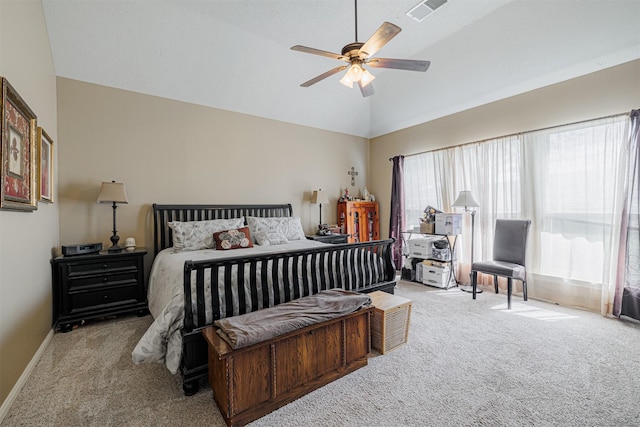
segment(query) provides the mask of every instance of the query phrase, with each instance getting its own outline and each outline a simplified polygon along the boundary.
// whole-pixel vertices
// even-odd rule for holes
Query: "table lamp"
[[[124,183],[118,183],[113,181],[111,182],[102,182],[101,189],[97,199],[97,203],[112,203],[113,211],[113,234],[110,238],[112,245],[108,250],[110,252],[120,252],[123,248],[118,245],[119,237],[117,234],[116,223],[116,213],[117,203],[128,203],[125,186]]]
[[[320,214],[318,230],[318,235],[320,232],[323,228],[322,217],[322,204],[328,204],[329,201],[325,193],[320,189],[314,190],[312,195],[311,202],[313,204],[319,204],[319,210]]]

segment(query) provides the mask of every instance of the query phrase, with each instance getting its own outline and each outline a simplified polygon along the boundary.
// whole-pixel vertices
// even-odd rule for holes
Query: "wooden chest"
[[[306,327],[247,347],[234,350],[216,334],[214,326],[201,330],[208,344],[208,361],[209,377],[214,399],[228,426],[235,426],[247,424],[302,396],[367,364],[367,358],[371,348],[370,337],[370,319],[372,308],[367,308],[338,318]]]

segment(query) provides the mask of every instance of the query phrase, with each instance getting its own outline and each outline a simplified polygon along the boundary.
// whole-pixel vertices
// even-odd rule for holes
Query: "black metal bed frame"
[[[339,288],[361,292],[370,292],[380,290],[393,293],[397,279],[391,257],[394,238],[390,240],[331,245],[303,250],[235,257],[217,260],[186,261],[184,268],[185,317],[183,331],[182,357],[180,371],[183,378],[183,390],[187,396],[198,392],[200,379],[207,377],[207,346],[199,330],[208,326],[205,316],[206,308],[210,309],[215,320],[278,304],[326,289]],[[192,221],[253,216],[269,217],[292,216],[291,204],[249,205],[154,205],[154,253],[172,245],[172,235],[168,223],[172,221]],[[218,284],[218,277],[223,279],[225,296],[223,304],[219,303],[219,290],[217,286],[210,286],[211,298],[205,299],[205,277],[210,277],[210,284]],[[233,284],[249,282],[249,293],[242,287]],[[232,296],[238,301],[237,307],[233,307]],[[272,300],[266,297],[272,291]],[[275,287],[268,283],[279,283]],[[194,304],[192,293],[196,295]]]

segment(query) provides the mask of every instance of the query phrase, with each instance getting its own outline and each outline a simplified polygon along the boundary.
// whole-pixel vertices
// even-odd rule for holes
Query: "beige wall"
[[[301,217],[306,232],[315,232],[319,218],[318,206],[309,204],[311,190],[321,188],[329,193],[331,204],[323,207],[323,221],[336,222],[336,201],[345,187],[361,189],[366,181],[369,143],[366,139],[140,94],[58,77],[59,136],[64,143],[60,148],[59,183],[61,244],[96,241],[108,246],[112,228],[112,210],[110,206],[96,203],[101,181],[116,180],[126,183],[129,204],[117,208],[118,233],[122,239],[135,236],[138,245],[152,248],[151,203],[292,203],[294,214]],[[351,187],[347,172],[353,165],[358,172],[357,187]]]
[[[8,405],[4,405],[11,391],[51,329],[51,277],[49,260],[52,248],[58,246],[58,207],[55,187],[53,187],[55,204],[39,204],[37,211],[31,213],[0,211],[0,394],[1,414]],[[38,124],[44,128],[57,145],[56,88],[55,72],[41,2],[33,0],[1,0],[0,5],[0,75],[5,76],[38,117]]]
[[[495,137],[627,112],[640,106],[640,59],[632,62],[475,108],[376,138],[370,141],[370,191],[374,192],[380,202],[381,222],[381,237],[387,237],[389,229],[391,178],[392,164],[388,159],[397,155],[408,155]]]

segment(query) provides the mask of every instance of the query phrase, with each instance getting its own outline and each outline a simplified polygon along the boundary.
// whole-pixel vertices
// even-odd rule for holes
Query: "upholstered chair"
[[[473,299],[476,299],[477,281],[477,274],[481,273],[493,275],[495,291],[498,294],[498,276],[507,278],[507,287],[508,309],[511,309],[512,283],[514,279],[523,282],[523,299],[527,301],[527,284],[525,264],[528,232],[531,224],[531,220],[497,219],[495,227],[495,233],[493,249],[493,260],[473,262],[471,270],[472,291]]]

